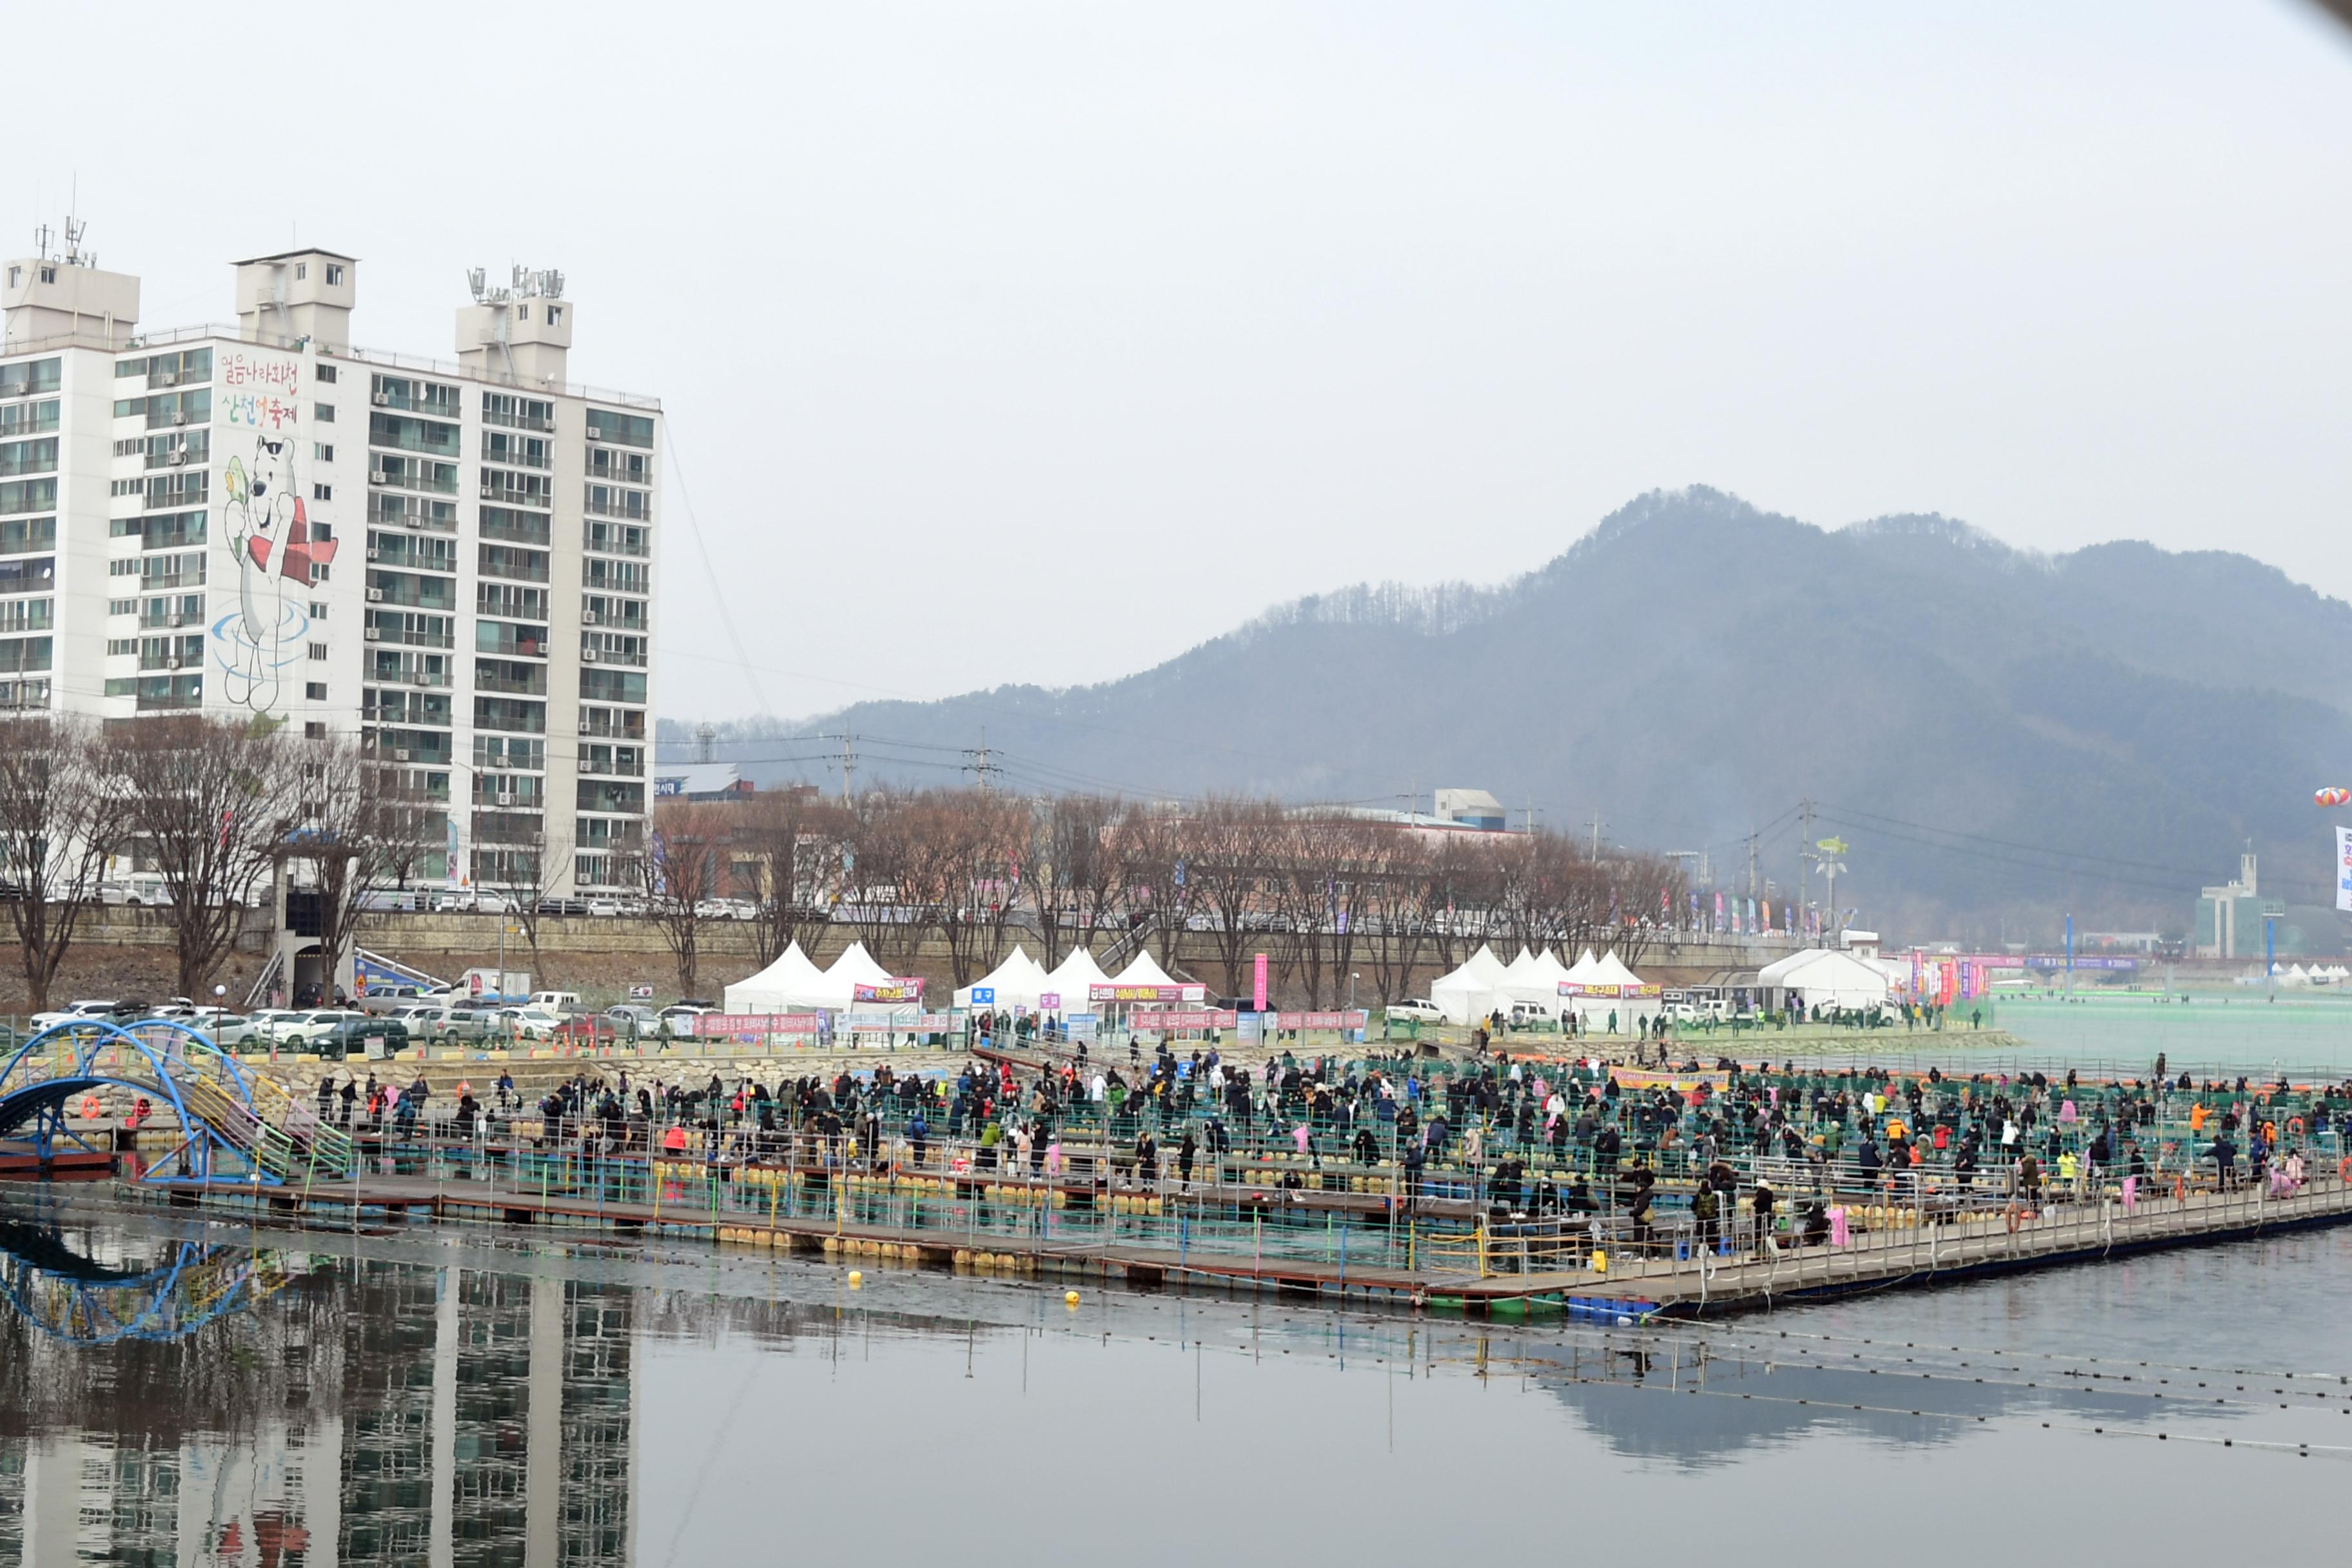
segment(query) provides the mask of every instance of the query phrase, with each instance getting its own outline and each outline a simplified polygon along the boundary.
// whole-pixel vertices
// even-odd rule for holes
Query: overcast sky
[[[102,264],[143,275],[149,325],[229,319],[231,258],[303,239],[361,257],[360,343],[447,356],[467,266],[562,268],[577,308],[573,378],[659,395],[673,438],[660,563],[660,707],[669,716],[809,715],[862,697],[1102,679],[1158,661],[1281,600],[1363,579],[1490,581],[1541,564],[1636,492],[1700,481],[1828,526],[1893,511],[1937,510],[2049,551],[2116,537],[2247,551],[2332,594],[2352,597],[2352,37],[2297,0],[1999,5],[890,5],[315,7],[271,17],[127,5],[13,7],[5,29],[22,80],[49,62],[78,86],[15,128],[0,180],[8,254],[63,211],[73,177]],[[744,669],[713,607],[720,593],[750,654]]]

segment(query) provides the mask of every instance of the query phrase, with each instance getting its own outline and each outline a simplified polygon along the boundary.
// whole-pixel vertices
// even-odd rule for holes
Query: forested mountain
[[[1541,569],[1496,588],[1362,588],[1302,600],[1126,679],[1062,691],[1013,686],[931,703],[869,702],[814,721],[735,725],[719,747],[761,780],[827,777],[817,731],[859,734],[860,781],[952,782],[958,750],[986,741],[1012,786],[1185,795],[1224,791],[1397,805],[1436,785],[1476,785],[1562,829],[1598,815],[1605,837],[1651,849],[1708,849],[1720,884],[1746,879],[1747,836],[1757,831],[1762,875],[1788,883],[1798,874],[1799,801],[1822,802],[1813,834],[1849,841],[1839,900],[1910,936],[2049,936],[2062,910],[2086,924],[2185,931],[2200,883],[2226,880],[2248,841],[2265,857],[2264,892],[2303,903],[2330,901],[2332,846],[2311,790],[2352,780],[2352,728],[2340,658],[2352,643],[2352,609],[2246,557],[2116,542],[2054,557],[2017,551],[1943,517],[1903,515],[1829,531],[1703,488],[1640,497]]]

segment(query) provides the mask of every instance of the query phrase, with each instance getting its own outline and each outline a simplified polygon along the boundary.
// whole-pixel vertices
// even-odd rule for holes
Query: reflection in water
[[[1407,1463],[1429,1497],[1578,1473],[1620,1489],[1703,1470],[1724,1507],[1769,1506],[1790,1455],[1837,1465],[1930,1455],[1939,1487],[2013,1484],[2024,1432],[2169,1431],[2164,1464],[2181,1465],[2200,1435],[2309,1440],[2319,1457],[2342,1453],[2346,1384],[2290,1377],[2252,1391],[2176,1363],[2260,1344],[2269,1363],[2319,1367],[2341,1357],[2326,1316],[2352,1278],[2352,1232],[2302,1237],[1709,1326],[1517,1325],[1351,1310],[1283,1299],[1088,1290],[1083,1312],[1029,1285],[872,1266],[856,1293],[838,1268],[689,1247],[573,1246],[422,1229],[367,1237],[194,1225],[74,1201],[27,1208],[0,1192],[0,1563],[507,1565],[687,1562],[725,1542],[761,1562],[777,1475],[824,1506],[796,1520],[873,1520],[919,1483],[951,1512],[1001,1504],[996,1483],[1052,1457],[1060,1522],[1084,1539],[1119,1527],[1135,1475],[1255,1453],[1279,1430],[1286,1473],[1344,1493],[1381,1463]],[[2069,1451],[2084,1485],[2144,1479],[2157,1444]],[[1276,1496],[1234,1525],[1243,1541],[1294,1528],[1294,1511]],[[880,1456],[913,1451],[961,1458],[915,1478]],[[2260,1295],[2231,1294],[2249,1261],[2263,1266]],[[2091,1342],[2114,1362],[2056,1353]],[[1071,1447],[1072,1429],[1118,1436]]]
[[[262,1563],[623,1563],[631,1560],[631,1290],[617,1286],[293,1253],[194,1237],[150,1236],[100,1223],[19,1215],[0,1226],[0,1273],[12,1310],[0,1324],[0,1406],[34,1435],[0,1447],[0,1561],[43,1565],[86,1562]]]

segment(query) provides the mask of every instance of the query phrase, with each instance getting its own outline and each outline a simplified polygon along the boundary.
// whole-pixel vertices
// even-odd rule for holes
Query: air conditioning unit
[[[383,628],[377,626],[371,625],[364,627],[363,637],[366,641],[379,641],[383,639]]]
[[[495,797],[497,805],[500,808],[512,808],[516,803],[516,795],[511,792],[500,792]]]
[[[166,454],[165,462],[166,467],[180,467],[186,463],[189,454],[184,449],[175,449]]]
[[[177,670],[183,668],[183,660],[175,656],[166,660],[166,666],[169,669]]]
[[[375,406],[388,406],[390,403],[389,394],[382,391],[376,391],[373,395],[372,401]]]
[[[484,499],[494,499],[499,494],[499,488],[495,483],[484,482],[480,489],[480,496]]]
[[[366,591],[367,601],[372,603],[382,602],[384,596],[383,588],[371,586]]]
[[[582,624],[585,626],[593,626],[603,624],[599,612],[593,608],[583,608],[582,616]]]
[[[421,515],[411,513],[403,515],[403,523],[405,528],[414,531],[422,530],[426,527],[426,521]]]
[[[592,759],[585,754],[578,758],[577,768],[580,773],[592,773],[595,771]]]
[[[391,753],[393,760],[399,763],[408,763],[411,759],[411,752],[407,749],[394,749]]]
[[[408,679],[412,684],[427,687],[436,684],[436,679],[432,673],[423,668],[415,668],[409,672]]]
[[[185,410],[175,410],[173,415],[172,422],[174,426],[185,426],[189,421],[189,416]]]
[[[598,650],[593,647],[583,647],[581,655],[581,662],[585,663],[591,663],[597,662],[599,658]]]
[[[186,616],[180,615],[173,615],[167,618],[165,624],[172,628],[183,628],[186,623]]]
[[[390,476],[386,470],[379,469],[371,469],[368,476],[368,481],[371,485],[382,486],[391,482]]]
[[[379,548],[374,546],[369,546],[366,552],[366,559],[373,562],[381,560],[381,552]]]

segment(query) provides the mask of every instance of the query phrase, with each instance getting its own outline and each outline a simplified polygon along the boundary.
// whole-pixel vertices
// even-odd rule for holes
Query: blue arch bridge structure
[[[62,1148],[100,1152],[87,1127],[89,1108],[129,1098],[146,1101],[153,1112],[172,1111],[178,1141],[139,1172],[142,1181],[236,1181],[263,1184],[351,1175],[356,1156],[350,1137],[320,1121],[313,1107],[271,1079],[252,1074],[200,1029],[180,1019],[152,1018],[131,1024],[77,1018],[27,1038],[0,1067],[0,1140],[23,1141],[45,1166]]]

